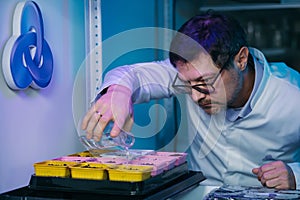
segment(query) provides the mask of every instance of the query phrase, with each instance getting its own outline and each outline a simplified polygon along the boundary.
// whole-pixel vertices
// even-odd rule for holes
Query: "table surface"
[[[251,200],[255,199],[258,200],[264,200],[271,199],[273,200],[278,199],[293,200],[300,199],[300,190],[277,190],[273,188],[269,188],[258,186],[235,186],[225,185],[220,187],[206,186],[199,186],[189,190],[184,193],[179,194],[177,197],[171,199],[178,200],[183,200],[204,199],[205,196],[209,199],[241,199],[246,200],[244,199]]]
[[[72,196],[64,194],[63,193],[58,191],[56,192],[33,192],[29,190],[27,186],[22,188],[21,188],[1,194],[0,199],[15,199],[13,200],[20,199],[20,200],[25,198],[24,197],[32,198],[47,199],[74,199],[72,198],[81,199],[86,199],[87,195],[80,195]],[[184,191],[170,198],[167,199],[169,200],[188,200],[203,199],[209,192],[218,187],[212,186],[205,186],[197,185]],[[90,195],[92,196],[88,195],[89,200],[90,199],[99,199],[99,196],[95,194]],[[109,198],[104,197],[100,199],[111,199],[111,197]]]
[[[223,187],[211,186],[196,185],[178,193],[174,197],[173,193],[170,198],[161,198],[161,195],[156,195],[160,193],[145,197],[129,196],[121,196],[115,197],[104,195],[92,193],[69,193],[58,191],[34,191],[29,189],[28,186],[4,193],[0,195],[0,199],[11,199],[15,200],[32,199],[58,200],[67,199],[65,200],[74,199],[82,199],[97,200],[101,197],[101,200],[109,200],[113,199],[124,200],[163,200],[161,199],[170,200],[201,200],[205,198],[209,194],[209,198],[218,199],[224,199],[223,197],[227,197],[225,199],[291,199],[300,199],[300,190],[276,190],[267,188],[257,187],[252,187],[248,188],[237,186],[227,186]],[[214,193],[210,193],[210,192],[214,190]],[[248,196],[243,196],[246,194]],[[242,194],[242,196],[238,195]]]
[[[187,190],[183,192],[182,192],[174,197],[168,199],[171,200],[193,200],[197,199],[202,200],[208,193],[217,188],[219,187],[215,186],[206,186],[198,185],[198,186],[190,188]]]

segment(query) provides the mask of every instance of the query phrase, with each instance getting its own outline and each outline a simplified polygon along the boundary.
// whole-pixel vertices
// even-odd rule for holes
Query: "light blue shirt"
[[[253,97],[255,94],[260,84],[263,74],[263,64],[261,63],[256,59],[254,59],[254,61],[255,67],[254,65],[255,71],[255,79],[253,89],[250,96],[248,100],[244,106],[240,108],[231,108],[227,109],[226,113],[226,117],[228,120],[233,122],[239,118],[245,117],[246,115],[250,113],[252,109],[250,105],[250,102],[252,102]]]
[[[229,113],[225,110],[215,115],[208,115],[188,97],[179,103],[186,116],[182,113],[182,119],[186,119],[188,126],[179,127],[180,134],[176,139],[179,144],[178,151],[185,150],[189,153],[189,162],[191,170],[201,170],[207,178],[202,184],[209,185],[223,185],[221,184],[252,186],[261,186],[256,176],[252,174],[252,168],[260,166],[274,159],[283,161],[291,167],[296,178],[297,189],[300,189],[300,76],[298,72],[288,67],[283,63],[268,63],[262,53],[256,49],[250,48],[250,52],[254,56],[255,62],[256,78],[254,88],[250,98],[244,107],[239,110]],[[159,62],[141,63],[116,68],[107,74],[101,87],[105,88],[112,84],[120,84],[129,88],[133,91],[132,101],[136,103],[147,102],[153,99],[164,98],[173,96],[172,82],[177,72],[175,68],[170,64],[169,60]]]

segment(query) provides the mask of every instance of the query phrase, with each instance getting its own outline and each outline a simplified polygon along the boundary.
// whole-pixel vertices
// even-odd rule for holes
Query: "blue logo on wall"
[[[32,1],[18,3],[15,10],[13,20],[13,34],[7,42],[3,51],[2,66],[5,79],[10,88],[18,90],[25,89],[30,86],[37,89],[47,87],[51,80],[53,71],[53,58],[52,53],[48,44],[44,38],[44,34],[43,21],[40,9],[36,3]]]

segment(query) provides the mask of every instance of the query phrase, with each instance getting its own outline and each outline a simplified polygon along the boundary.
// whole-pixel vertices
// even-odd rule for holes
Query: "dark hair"
[[[185,63],[194,59],[201,51],[209,53],[211,57],[214,62],[218,67],[222,67],[228,59],[232,59],[234,55],[236,55],[242,46],[248,46],[246,38],[246,33],[237,20],[234,19],[229,16],[211,11],[209,11],[205,14],[197,15],[193,17],[181,26],[171,43],[169,54],[170,60],[172,64],[176,67],[176,62],[181,61]]]

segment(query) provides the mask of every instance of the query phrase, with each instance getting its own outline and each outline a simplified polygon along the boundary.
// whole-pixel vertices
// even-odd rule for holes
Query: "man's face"
[[[202,93],[192,88],[190,95],[193,101],[201,107],[206,113],[211,114],[216,114],[222,109],[229,107],[237,100],[239,94],[242,89],[243,78],[240,71],[235,68],[237,67],[232,67],[229,69],[224,69],[221,73],[219,68],[223,66],[218,67],[214,64],[211,58],[208,54],[201,53],[198,58],[190,62],[186,63],[182,63],[178,62],[176,65],[179,72],[179,78],[184,81],[189,85],[195,85],[202,84],[212,85],[214,91],[208,94]]]

